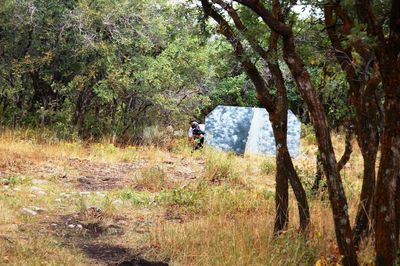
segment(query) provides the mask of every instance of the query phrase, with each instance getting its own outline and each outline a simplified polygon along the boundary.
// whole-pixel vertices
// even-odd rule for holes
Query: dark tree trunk
[[[366,44],[360,39],[352,41],[352,46],[346,49],[341,45],[344,38],[340,38],[338,32],[340,29],[342,37],[350,35],[354,23],[348,14],[346,10],[341,7],[339,2],[330,2],[325,5],[324,11],[325,13],[325,22],[327,30],[331,43],[335,50],[336,57],[346,75],[349,86],[349,101],[355,112],[355,130],[359,147],[363,156],[364,170],[363,182],[359,205],[354,227],[353,234],[355,246],[358,248],[362,235],[367,236],[369,232],[369,227],[374,218],[374,213],[372,203],[375,186],[375,165],[379,142],[378,124],[379,108],[375,98],[375,92],[377,87],[380,82],[380,78],[377,64],[373,61],[375,60],[374,51],[370,50]],[[363,66],[358,67],[367,71],[371,69],[373,73],[372,77],[367,78],[365,72],[361,73],[357,70],[352,61],[352,51],[351,47],[363,58]],[[364,14],[360,20],[366,23]],[[363,13],[361,9],[357,8],[358,14]],[[336,18],[332,15],[336,13]],[[341,20],[339,24],[338,18]]]
[[[360,197],[360,202],[358,208],[354,226],[353,231],[354,244],[358,247],[359,243],[363,236],[368,235],[369,231],[370,223],[374,220],[373,216],[374,212],[372,209],[373,198],[375,189],[375,173],[376,153],[371,152],[371,154],[367,157],[363,157],[364,163],[363,181],[362,186]]]
[[[288,211],[288,178],[292,187],[298,202],[300,222],[300,228],[304,231],[308,226],[310,221],[310,217],[306,194],[295,170],[287,147],[287,116],[288,108],[286,90],[282,74],[278,64],[270,62],[268,54],[252,37],[247,34],[247,30],[240,19],[234,8],[221,0],[211,0],[226,10],[234,22],[237,29],[242,32],[254,51],[256,52],[264,59],[270,70],[277,90],[277,98],[275,102],[258,70],[254,64],[247,58],[245,51],[240,41],[224,18],[217,12],[207,0],[202,0],[202,4],[206,15],[211,16],[219,25],[219,32],[224,35],[234,48],[236,56],[242,64],[245,71],[252,81],[256,89],[258,101],[266,108],[270,115],[270,120],[273,126],[274,135],[277,147],[276,162],[277,167],[276,178],[276,215],[274,233],[277,234],[286,228],[289,220]],[[270,50],[276,51],[278,35],[273,32],[270,39]]]
[[[309,109],[313,125],[315,129],[319,149],[324,168],[325,175],[327,178],[329,197],[332,208],[335,227],[335,231],[338,245],[340,252],[343,256],[342,264],[346,265],[356,265],[358,264],[353,242],[351,229],[349,221],[347,200],[345,194],[339,171],[338,172],[337,163],[330,136],[327,118],[322,104],[316,94],[310,81],[308,74],[299,58],[293,54],[294,49],[290,48],[292,40],[286,38],[285,42],[286,44],[284,49],[285,59],[294,77],[303,97],[305,100]]]
[[[274,229],[274,233],[277,234],[282,231],[286,229],[289,221],[288,200],[288,182],[287,169],[286,167],[287,163],[285,155],[287,151],[287,146],[285,142],[286,137],[285,135],[286,133],[284,129],[280,128],[273,124],[272,126],[277,148],[276,151],[276,180],[275,205],[276,212]]]
[[[384,129],[381,141],[381,158],[378,173],[376,192],[375,196],[376,214],[376,220],[375,231],[376,241],[375,245],[376,249],[376,265],[395,265],[397,260],[397,252],[398,244],[396,235],[398,231],[396,217],[396,194],[398,179],[400,175],[400,76],[398,72],[400,65],[396,63],[397,54],[391,49],[384,52],[381,61],[381,69],[383,84],[385,92],[385,120]]]
[[[323,169],[322,162],[320,156],[320,154],[317,154],[316,159],[316,170],[315,179],[313,184],[312,189],[313,194],[316,194],[318,191],[320,187],[320,183],[321,183],[323,176]]]
[[[287,142],[287,111],[286,113],[270,114],[270,121],[272,125],[274,135],[276,144],[276,163],[277,167],[276,178],[276,215],[274,231],[276,233],[284,229],[289,221],[288,208],[288,179],[293,190],[298,203],[298,207],[300,222],[300,230],[305,231],[309,225],[310,219],[309,209],[305,191],[298,176],[289,153]]]
[[[279,132],[279,129],[274,129],[274,135],[276,140],[277,146],[277,155],[276,159],[277,167],[277,179],[279,175],[286,175],[285,179],[288,179],[295,195],[298,205],[298,210],[300,222],[300,228],[303,232],[308,228],[310,221],[310,216],[306,193],[295,169],[291,158],[289,152],[286,141],[287,131],[283,132],[284,131]],[[284,136],[285,140],[280,142],[281,136]]]

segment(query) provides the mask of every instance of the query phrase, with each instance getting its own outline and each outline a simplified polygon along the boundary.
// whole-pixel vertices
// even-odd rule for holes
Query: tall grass
[[[107,221],[117,217],[123,221],[125,233],[123,237],[102,236],[96,239],[85,240],[117,244],[133,250],[139,250],[150,259],[169,259],[172,265],[313,265],[319,260],[333,265],[340,259],[335,242],[335,236],[329,200],[325,196],[309,197],[311,216],[311,227],[307,236],[297,234],[298,220],[297,206],[291,191],[289,229],[276,239],[272,237],[274,218],[274,177],[276,169],[273,158],[242,156],[206,149],[191,154],[191,148],[184,139],[175,142],[172,152],[151,146],[140,147],[128,146],[121,148],[106,141],[94,144],[61,141],[43,140],[33,136],[36,132],[21,132],[5,131],[0,136],[0,172],[6,173],[4,182],[9,183],[8,188],[0,184],[0,264],[23,265],[87,265],[91,263],[83,252],[65,244],[70,239],[54,235],[47,226],[59,216],[83,213],[91,206],[99,206],[103,211]],[[102,192],[102,196],[95,193],[80,197],[78,188],[74,186],[74,180],[42,176],[31,170],[29,175],[23,172],[23,168],[38,169],[49,162],[67,171],[74,171],[65,166],[69,160],[77,157],[86,162],[99,162],[106,168],[132,167],[136,172],[136,176],[127,176],[130,185],[133,177],[134,186]],[[363,165],[356,146],[349,164],[342,172],[345,188],[349,201],[350,216],[353,221],[357,209],[361,180],[359,176]],[[302,139],[302,154],[294,162],[303,183],[307,189],[313,180],[315,171],[315,144],[306,144],[309,140]],[[49,184],[40,186],[48,192],[46,196],[36,197],[31,195],[32,179],[45,178]],[[33,205],[49,209],[45,214],[32,217],[22,214],[20,208]],[[364,243],[360,251],[360,263],[370,263],[373,258],[371,243]],[[343,149],[342,142],[338,136],[332,139],[339,157]],[[147,230],[137,233],[136,227],[144,222]],[[178,176],[182,169],[191,170],[187,174]],[[59,195],[64,192],[71,195],[67,199]],[[96,167],[97,163],[89,163],[90,167]],[[115,199],[123,202],[114,204]],[[172,216],[177,219],[165,219]]]

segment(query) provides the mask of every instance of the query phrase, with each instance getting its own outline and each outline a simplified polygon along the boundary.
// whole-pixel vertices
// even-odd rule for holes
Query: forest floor
[[[299,235],[297,209],[291,192],[289,229],[280,236],[273,239],[272,234],[274,218],[274,158],[255,156],[239,156],[207,149],[193,153],[185,141],[178,141],[167,150],[153,147],[127,147],[119,148],[107,143],[88,144],[77,142],[56,142],[46,138],[38,138],[26,133],[7,131],[0,135],[0,264],[21,265],[113,265],[153,265],[144,262],[175,265],[313,265],[318,262],[333,265],[338,261],[339,257],[335,241],[332,216],[325,190],[313,196],[310,189],[314,178],[316,146],[312,143],[312,138],[302,139],[302,153],[294,161],[309,196],[312,224],[306,236]],[[356,148],[350,161],[342,173],[349,202],[351,219],[354,219],[361,184],[362,164],[360,155]],[[369,263],[372,257],[372,246],[364,244],[359,254],[362,263]],[[343,139],[335,137],[338,155],[342,153]]]

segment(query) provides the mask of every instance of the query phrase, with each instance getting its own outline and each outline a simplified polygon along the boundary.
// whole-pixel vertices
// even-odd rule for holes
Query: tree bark
[[[341,7],[339,2],[329,2],[324,6],[325,22],[328,35],[335,52],[336,57],[346,75],[349,86],[349,102],[354,109],[355,113],[355,117],[354,121],[357,140],[359,146],[363,157],[364,168],[363,183],[360,198],[360,202],[355,221],[355,226],[353,232],[355,246],[358,248],[362,235],[368,236],[369,229],[369,225],[373,222],[374,214],[372,203],[375,187],[375,167],[376,159],[379,143],[378,122],[379,124],[379,109],[375,97],[375,92],[380,80],[374,54],[362,40],[358,39],[352,42],[351,46],[345,49],[342,45],[344,38],[340,38],[338,33],[339,29],[338,22],[339,18],[343,25],[340,26],[342,36],[349,36],[354,23],[348,14],[346,10]],[[364,70],[364,73],[357,71],[352,60],[352,47],[363,59],[363,65],[359,67]],[[367,73],[371,69],[373,73],[372,77],[368,77]],[[332,15],[336,13],[336,18]]]
[[[285,143],[286,135],[285,129],[273,124],[272,126],[277,148],[276,151],[276,181],[275,204],[276,214],[275,218],[274,233],[277,234],[282,231],[286,229],[289,222],[288,197],[288,178],[286,173],[288,169],[286,168],[287,162],[285,155],[287,151],[287,147]]]
[[[349,221],[347,200],[345,194],[339,171],[338,172],[337,163],[330,136],[327,118],[322,104],[316,94],[310,81],[309,76],[300,59],[292,54],[289,42],[292,42],[290,38],[285,40],[284,57],[294,77],[302,95],[305,100],[310,111],[313,126],[314,126],[325,174],[327,178],[329,197],[332,208],[335,227],[335,231],[339,250],[343,257],[342,263],[345,265],[356,265],[358,264],[353,242],[351,229]]]
[[[263,19],[264,22],[273,30],[279,33],[283,38],[283,49],[284,59],[289,68],[292,75],[295,80],[300,92],[308,107],[316,134],[320,153],[328,183],[329,196],[332,208],[336,235],[339,250],[343,257],[342,261],[344,265],[358,265],[357,256],[354,248],[351,229],[349,221],[347,200],[344,191],[331,140],[327,118],[323,106],[314,89],[307,71],[302,60],[296,51],[294,42],[294,38],[291,26],[287,25],[281,20],[276,20],[260,1],[256,0],[236,0],[241,3],[250,8]]]
[[[383,83],[385,94],[385,118],[384,129],[381,142],[381,158],[378,173],[375,201],[376,208],[376,223],[375,227],[376,241],[375,245],[376,251],[376,265],[395,265],[397,260],[397,250],[398,246],[396,232],[398,232],[398,228],[396,219],[398,210],[396,210],[396,194],[398,179],[400,175],[400,77],[398,71],[400,64],[396,63],[397,53],[393,53],[393,50],[386,50],[381,59],[381,70]]]
[[[293,76],[300,91],[308,106],[316,133],[319,148],[324,166],[324,170],[328,180],[328,184],[329,194],[333,212],[337,240],[340,252],[344,257],[342,262],[346,265],[357,265],[357,257],[354,249],[348,215],[348,207],[336,160],[330,137],[327,119],[323,106],[316,94],[314,89],[311,83],[309,75],[301,59],[295,50],[294,39],[291,27],[287,25],[281,20],[275,19],[271,12],[268,11],[260,1],[254,0],[238,0],[236,1],[250,8],[261,17],[268,26],[283,37],[283,48],[284,58]],[[279,2],[275,1],[274,5],[280,8]]]
[[[276,163],[277,167],[276,178],[276,194],[275,198],[276,206],[276,216],[275,220],[274,233],[277,234],[286,228],[289,220],[288,203],[288,179],[289,179],[298,203],[301,230],[305,231],[309,224],[310,220],[309,209],[305,192],[296,172],[287,147],[287,117],[288,107],[286,90],[282,73],[277,62],[271,62],[268,57],[268,51],[265,51],[254,39],[247,35],[247,30],[234,9],[222,0],[211,0],[224,8],[233,20],[237,29],[244,34],[254,50],[263,58],[271,72],[277,91],[277,97],[275,101],[272,101],[272,96],[268,91],[265,81],[261,76],[256,67],[247,57],[244,49],[240,41],[224,18],[217,12],[207,0],[202,0],[202,4],[206,15],[211,16],[219,25],[219,32],[224,35],[231,44],[237,57],[242,64],[245,71],[252,81],[256,89],[258,100],[269,113],[272,126],[277,147],[276,156]],[[274,32],[270,38],[270,49],[276,51],[278,35]]]

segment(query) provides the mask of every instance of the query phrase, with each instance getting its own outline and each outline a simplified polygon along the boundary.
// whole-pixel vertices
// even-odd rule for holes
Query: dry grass
[[[288,231],[277,238],[272,238],[274,215],[274,182],[275,166],[274,159],[250,155],[242,157],[206,149],[191,154],[189,145],[183,141],[177,141],[167,150],[151,147],[128,147],[120,148],[108,143],[87,144],[76,142],[62,142],[31,131],[14,131],[6,130],[0,136],[0,178],[3,185],[0,184],[0,264],[23,265],[85,265],[115,263],[125,257],[139,254],[149,260],[167,260],[173,265],[311,265],[320,259],[333,265],[339,259],[335,241],[332,217],[326,192],[309,198],[312,224],[307,236],[302,236],[297,233],[298,221],[297,209],[292,192],[290,203],[290,225]],[[354,220],[361,183],[362,162],[359,152],[356,147],[352,157],[342,174],[349,201],[350,217]],[[313,137],[302,139],[302,154],[294,162],[308,193],[314,177],[316,148]],[[374,254],[371,245],[366,243],[360,251],[360,262],[369,264]],[[44,212],[33,216],[21,213],[21,209],[31,206],[46,208]],[[334,136],[334,144],[339,155],[343,152],[343,138]],[[110,176],[117,178],[122,186],[93,186],[103,182],[114,183]],[[82,173],[93,175],[83,185],[75,177]],[[94,216],[90,211],[100,209],[101,216]],[[93,233],[93,228],[102,231]],[[84,229],[77,229],[79,223]]]

